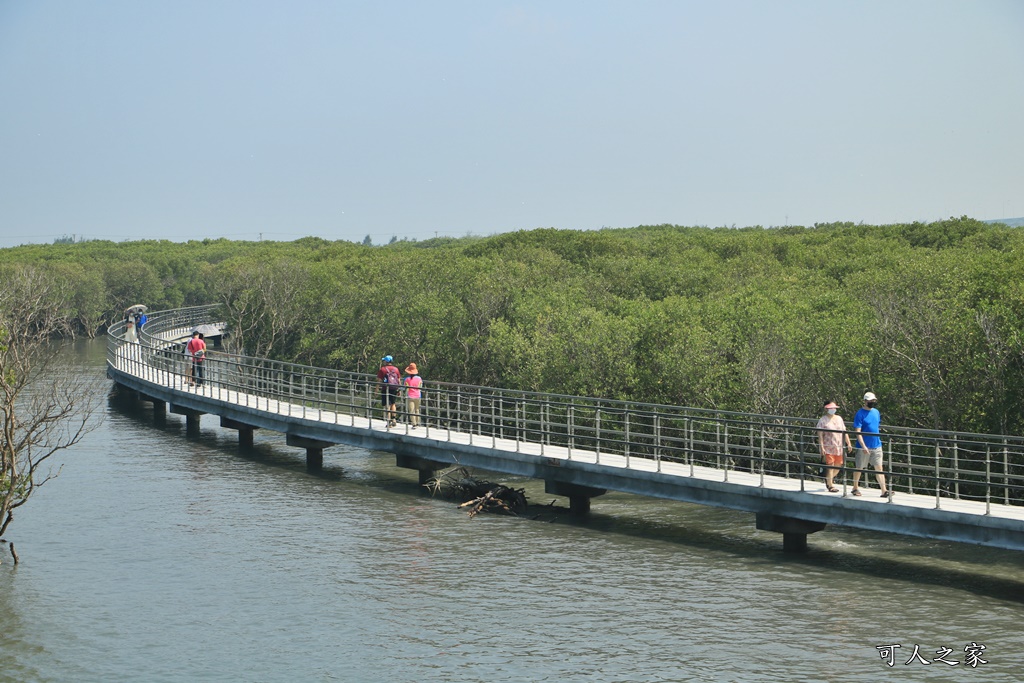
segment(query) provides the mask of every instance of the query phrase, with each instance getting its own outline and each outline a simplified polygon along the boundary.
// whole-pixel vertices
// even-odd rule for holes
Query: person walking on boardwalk
[[[816,425],[819,432],[819,449],[826,467],[825,474],[826,489],[833,494],[839,491],[834,485],[834,478],[839,469],[844,463],[843,447],[844,443],[847,455],[853,450],[850,438],[847,432],[844,420],[837,413],[837,404],[833,401],[827,401],[823,407],[824,413]]]
[[[381,404],[384,409],[388,427],[394,427],[396,423],[396,408],[397,396],[401,383],[401,373],[393,363],[393,356],[385,355],[381,360],[381,366],[378,372],[377,376],[381,383]]]
[[[406,404],[410,422],[413,429],[417,428],[419,424],[422,380],[418,372],[418,368],[415,362],[411,362],[405,369],[406,376],[402,382],[406,388]]]
[[[202,386],[204,378],[204,368],[203,363],[206,353],[206,345],[202,334],[195,330],[186,346],[186,354],[191,357],[191,369],[189,383],[198,386]]]
[[[127,341],[132,342],[138,341],[138,339],[136,328],[136,319],[134,311],[129,310],[126,314],[125,323],[126,324],[124,337]]]
[[[880,411],[876,408],[877,398],[873,392],[866,392],[863,398],[863,407],[857,411],[854,420],[854,429],[857,435],[858,450],[856,457],[856,469],[853,474],[853,495],[860,496],[859,482],[862,472],[870,465],[876,472],[875,476],[881,490],[881,498],[891,496],[892,492],[887,488],[886,479],[883,471],[883,450],[880,435]]]

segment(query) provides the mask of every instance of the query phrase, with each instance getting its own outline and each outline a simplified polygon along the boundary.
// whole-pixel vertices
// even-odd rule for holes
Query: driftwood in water
[[[15,566],[21,561],[15,549],[13,542],[9,543],[9,544],[9,550],[12,556]],[[8,544],[8,541],[4,540],[5,539],[0,539],[0,543],[4,544]]]
[[[470,518],[481,512],[497,512],[507,514],[517,515],[527,510],[527,502],[524,489],[513,489],[500,484],[496,484],[477,478],[465,467],[457,466],[437,473],[423,485],[435,495],[461,500],[460,508],[467,508]]]

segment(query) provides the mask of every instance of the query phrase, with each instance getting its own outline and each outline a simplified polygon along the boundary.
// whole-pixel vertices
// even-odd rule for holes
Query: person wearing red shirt
[[[201,332],[195,331],[186,346],[186,354],[191,357],[191,368],[190,377],[187,383],[202,387],[204,376],[203,360],[206,354],[206,345]]]

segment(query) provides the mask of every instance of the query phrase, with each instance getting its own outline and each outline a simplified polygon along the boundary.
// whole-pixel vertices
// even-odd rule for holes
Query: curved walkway
[[[783,533],[788,550],[805,548],[806,535],[831,524],[1024,550],[1024,505],[1006,503],[1021,500],[1021,482],[1013,474],[1010,455],[1019,456],[1017,439],[985,435],[885,435],[891,445],[887,469],[898,494],[882,499],[876,489],[865,489],[863,497],[851,497],[844,482],[840,494],[828,493],[817,472],[816,432],[805,421],[548,395],[439,383],[426,385],[423,426],[414,429],[407,420],[390,429],[377,411],[375,377],[211,351],[206,362],[207,382],[200,388],[186,384],[188,367],[180,347],[196,324],[212,324],[213,306],[152,314],[141,343],[126,342],[115,324],[108,335],[108,376],[144,399],[184,415],[192,428],[204,414],[219,415],[222,426],[239,430],[240,441],[251,443],[254,428],[285,432],[288,444],[305,449],[309,467],[321,467],[324,449],[339,443],[396,453],[397,465],[419,470],[422,482],[440,468],[456,464],[544,480],[548,493],[567,496],[574,511],[586,512],[592,498],[612,490],[755,512],[759,528]],[[984,446],[987,458],[979,471],[977,455]],[[944,461],[969,463],[950,472]],[[892,458],[905,449],[906,459]]]

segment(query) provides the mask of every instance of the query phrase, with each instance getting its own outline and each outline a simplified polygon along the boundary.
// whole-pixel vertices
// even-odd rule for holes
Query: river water
[[[112,399],[102,405],[104,423],[78,446],[59,456],[64,471],[38,491],[7,532],[23,561],[15,568],[5,550],[0,567],[0,681],[603,681],[836,681],[927,680],[1018,683],[1024,679],[1024,554],[831,527],[808,538],[812,549],[802,557],[782,554],[780,535],[756,531],[750,514],[611,493],[594,500],[592,516],[583,522],[548,510],[542,482],[502,479],[528,491],[533,519],[487,516],[470,519],[450,501],[432,499],[417,485],[416,472],[396,468],[390,454],[340,446],[325,451],[323,473],[306,473],[303,451],[287,447],[279,434],[257,431],[252,452],[239,451],[236,435],[207,415],[198,434],[186,436],[183,418],[172,414],[159,424],[148,406]],[[79,343],[68,359],[86,373],[103,374],[103,341]],[[984,645],[983,664],[969,666],[963,649],[973,643]],[[899,644],[891,669],[877,647]],[[949,648],[954,667],[934,660],[938,649]],[[927,665],[911,659],[916,644]]]

